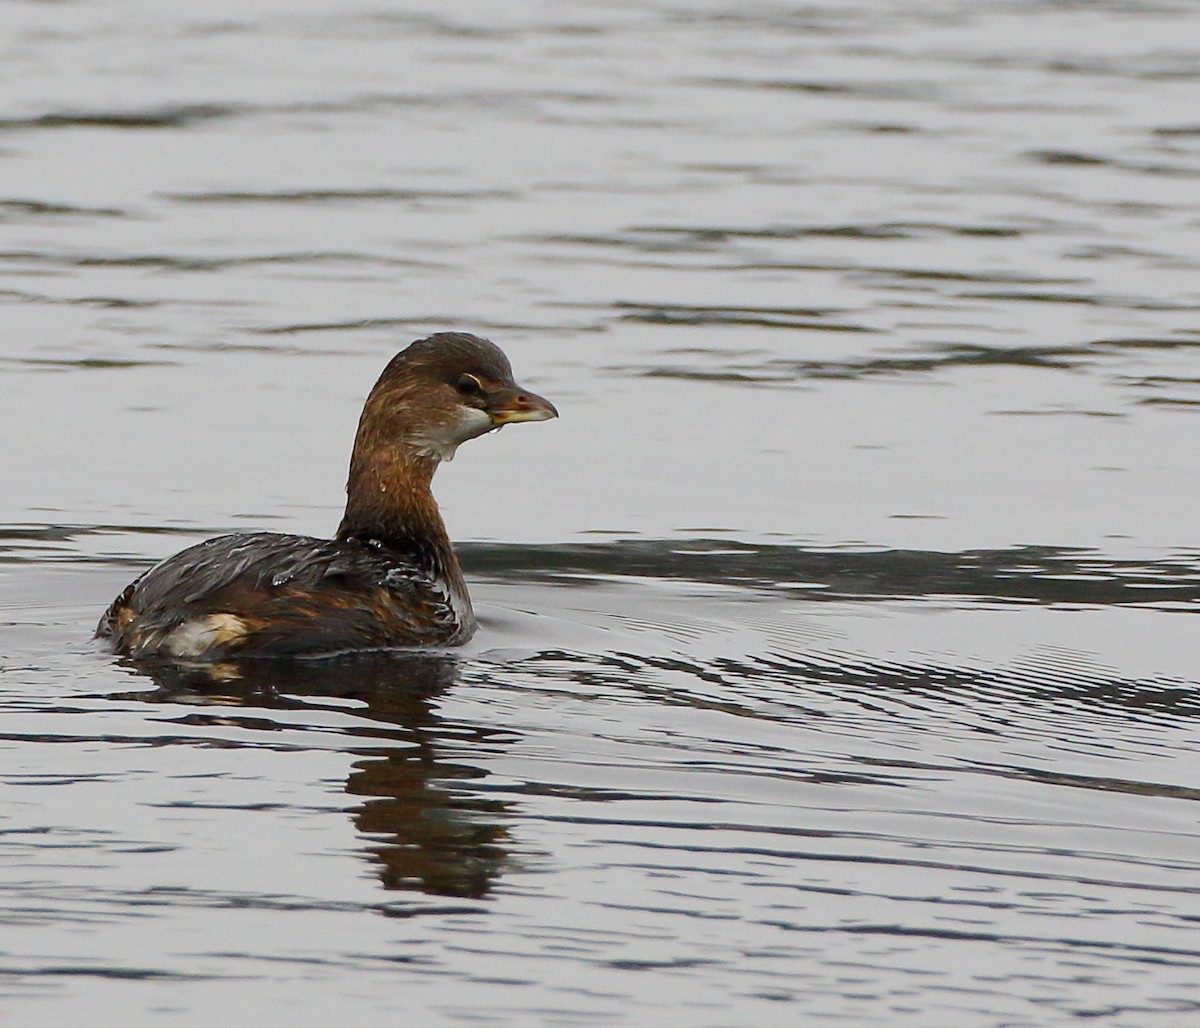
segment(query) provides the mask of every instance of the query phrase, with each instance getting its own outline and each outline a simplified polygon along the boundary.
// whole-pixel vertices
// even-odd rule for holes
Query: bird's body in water
[[[193,546],[157,564],[130,585],[110,604],[96,632],[123,655],[194,660],[315,655],[371,648],[454,645],[468,640],[476,625],[465,583],[430,488],[434,471],[463,442],[513,422],[546,420],[558,414],[551,403],[515,385],[507,357],[488,340],[462,333],[440,333],[410,345],[390,362],[368,397],[358,427],[349,474],[345,514],[334,539],[266,533],[224,535]]]

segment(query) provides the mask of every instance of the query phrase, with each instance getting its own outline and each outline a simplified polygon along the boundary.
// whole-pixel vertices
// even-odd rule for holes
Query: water
[[[1188,3],[812,3],[237,4],[192,11],[79,0],[6,5],[0,65],[0,389],[0,676],[5,820],[0,825],[0,1010],[19,1024],[364,1023],[606,1025],[1181,1025],[1200,1021],[1198,667],[1197,414],[1200,14]],[[465,446],[434,484],[467,567],[483,628],[464,652],[201,673],[124,665],[90,643],[94,621],[115,592],[149,562],[215,532],[251,527],[328,535],[336,523],[350,441],[363,396],[389,356],[413,337],[449,327],[489,334],[564,417]]]

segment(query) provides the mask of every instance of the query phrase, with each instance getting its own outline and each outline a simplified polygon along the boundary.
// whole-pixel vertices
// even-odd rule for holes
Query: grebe
[[[459,444],[511,423],[547,420],[558,416],[553,404],[515,384],[508,358],[491,341],[464,333],[442,332],[414,342],[390,361],[368,396],[358,426],[350,464],[345,512],[334,540],[273,533],[230,534],[210,539],[159,562],[128,586],[111,604],[95,630],[117,652],[137,658],[157,656],[188,660],[315,655],[370,648],[455,645],[470,639],[476,624],[465,582],[429,485],[439,462],[452,459]]]

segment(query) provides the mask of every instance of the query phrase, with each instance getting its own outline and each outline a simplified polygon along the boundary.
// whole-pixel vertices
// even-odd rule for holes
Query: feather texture
[[[415,558],[376,540],[330,540],[271,533],[249,533],[214,537],[156,564],[126,589],[104,613],[96,634],[111,641],[115,648],[136,657],[164,651],[178,657],[220,659],[231,656],[277,656],[328,653],[372,647],[455,644],[467,640],[475,628],[468,597],[435,569],[425,571]]]

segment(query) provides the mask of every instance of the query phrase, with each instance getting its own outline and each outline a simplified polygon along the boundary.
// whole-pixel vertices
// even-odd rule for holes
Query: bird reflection
[[[353,751],[362,755],[346,783],[346,793],[364,800],[350,812],[358,831],[374,842],[368,850],[386,889],[421,891],[432,895],[479,898],[487,894],[506,863],[505,801],[484,799],[450,783],[485,777],[484,769],[445,759],[447,727],[434,709],[434,701],[457,679],[457,658],[448,654],[390,652],[308,661],[248,661],[183,666],[161,661],[124,661],[124,665],[153,679],[156,690],[109,694],[110,698],[228,708],[234,706],[346,713],[345,700],[358,701],[366,706],[352,711],[365,722],[350,732],[368,740],[400,740],[413,744],[405,747],[366,745]],[[456,744],[471,736],[486,744],[497,734],[482,727],[452,725]],[[188,715],[188,724],[245,722],[227,712]]]

